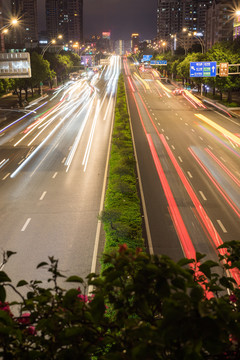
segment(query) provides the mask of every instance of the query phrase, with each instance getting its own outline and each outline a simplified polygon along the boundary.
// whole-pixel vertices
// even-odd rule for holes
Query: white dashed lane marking
[[[22,232],[25,231],[31,220],[31,218],[28,218],[25,223],[21,230]]]
[[[40,201],[43,200],[47,192],[48,191],[44,191],[39,199]]]
[[[187,171],[188,176],[191,178],[193,177],[191,173],[189,172],[191,171]]]
[[[224,233],[227,233],[227,231],[223,224],[222,224],[221,220],[217,220],[217,222]]]
[[[179,161],[182,162],[184,161],[182,159],[179,155],[178,157]]]
[[[55,179],[58,173],[59,172],[55,172],[53,176],[51,177],[54,179]]]
[[[207,199],[202,191],[199,191],[199,192],[205,202]]]

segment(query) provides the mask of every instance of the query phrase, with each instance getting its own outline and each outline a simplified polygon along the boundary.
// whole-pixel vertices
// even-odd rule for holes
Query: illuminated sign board
[[[216,72],[217,66],[216,62],[190,62],[190,77],[216,77]]]
[[[26,52],[23,52],[19,53],[0,53],[0,78],[29,78],[31,77],[31,73],[30,54]]]
[[[112,32],[102,32],[102,38],[105,39],[110,39],[111,33]]]

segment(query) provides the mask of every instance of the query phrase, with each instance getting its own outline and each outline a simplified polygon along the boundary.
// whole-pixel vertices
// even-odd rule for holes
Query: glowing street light
[[[44,55],[47,50],[52,44],[56,44],[56,39],[52,39],[43,49],[41,53],[42,56],[44,56]],[[61,34],[57,36],[57,39],[62,39],[63,37]]]
[[[1,39],[1,51],[3,52],[5,51],[4,38],[4,34],[8,33],[8,29],[12,26],[16,26],[18,23],[18,19],[16,18],[12,18],[9,23],[0,28],[1,35],[0,33]]]

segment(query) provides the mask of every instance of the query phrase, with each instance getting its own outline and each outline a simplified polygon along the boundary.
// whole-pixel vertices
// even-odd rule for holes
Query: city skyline
[[[142,39],[153,39],[156,35],[156,18],[157,0],[151,0],[147,2],[144,0],[136,1],[138,0],[131,0],[130,4],[125,0],[88,0],[88,2],[84,2],[83,11],[83,15],[84,37],[86,38],[96,34],[101,34],[102,31],[111,31],[111,35],[113,39],[121,39],[128,40],[133,32],[139,32]],[[40,30],[46,29],[45,18],[45,0],[38,0],[39,18],[39,26]]]

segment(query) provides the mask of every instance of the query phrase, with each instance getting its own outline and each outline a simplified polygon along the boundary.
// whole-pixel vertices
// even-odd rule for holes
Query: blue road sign
[[[143,61],[150,61],[153,56],[154,55],[143,55]]]
[[[215,62],[190,62],[190,77],[216,77],[217,63]]]
[[[150,63],[152,65],[167,65],[167,60],[151,60]]]

